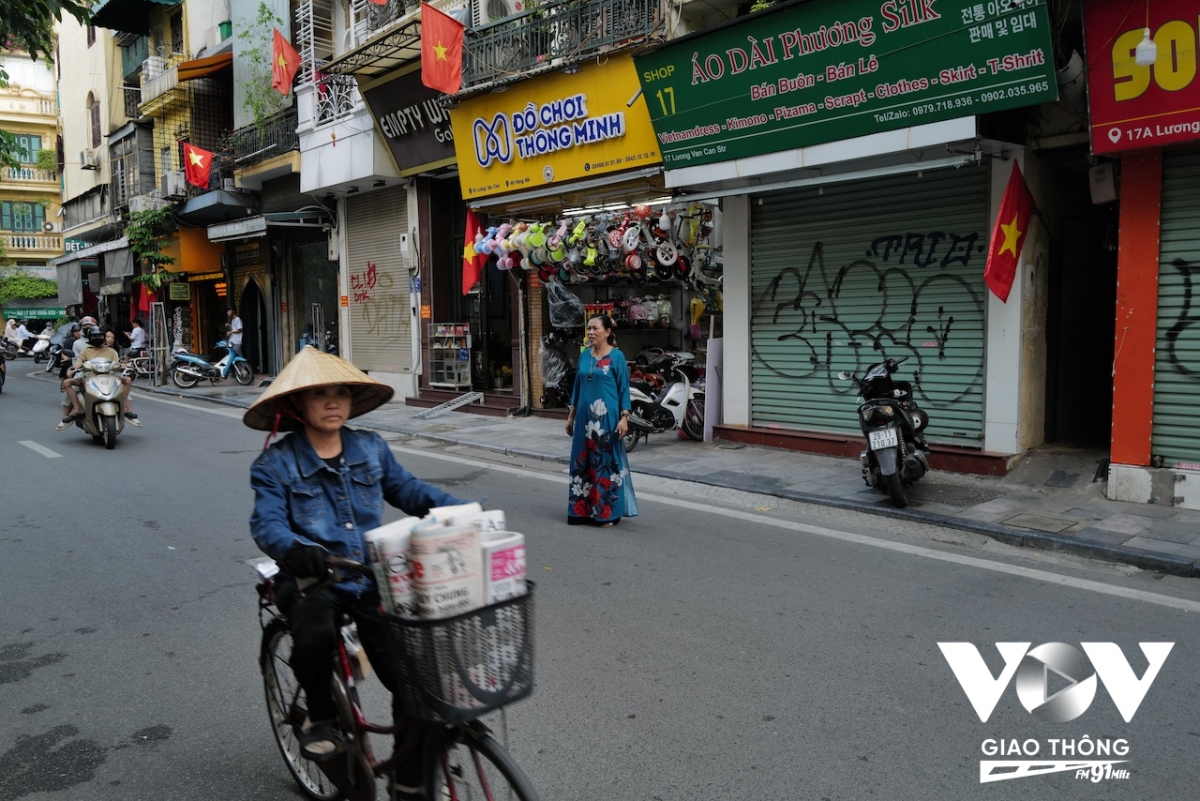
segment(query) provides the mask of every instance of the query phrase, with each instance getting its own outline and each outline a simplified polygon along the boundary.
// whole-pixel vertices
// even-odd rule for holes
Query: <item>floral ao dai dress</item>
[[[638,515],[624,442],[616,431],[621,409],[630,409],[629,374],[625,356],[615,348],[597,361],[590,348],[580,354],[571,403],[576,412],[571,455],[568,518],[590,518],[599,524]]]

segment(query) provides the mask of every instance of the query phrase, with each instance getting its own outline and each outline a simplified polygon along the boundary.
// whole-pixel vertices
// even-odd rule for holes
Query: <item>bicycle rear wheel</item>
[[[337,801],[342,795],[315,763],[303,757],[295,732],[303,723],[307,714],[303,693],[290,668],[292,641],[286,624],[276,619],[264,629],[260,658],[267,706],[273,734],[290,773],[306,795],[315,801]]]
[[[540,797],[523,772],[500,743],[480,724],[467,724],[457,730],[455,739],[441,752],[435,771],[431,798],[436,799],[456,799],[460,801],[539,801]]]

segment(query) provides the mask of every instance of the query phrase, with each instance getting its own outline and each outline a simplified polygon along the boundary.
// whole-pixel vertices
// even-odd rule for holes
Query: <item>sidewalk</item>
[[[932,472],[909,489],[910,507],[897,510],[883,494],[865,486],[856,460],[722,442],[696,443],[661,434],[639,445],[629,458],[634,472],[772,495],[792,500],[936,524],[980,533],[1013,545],[1067,552],[1181,576],[1200,576],[1200,513],[1155,505],[1130,504],[1106,500],[1103,483],[1092,481],[1101,453],[1085,454],[1074,450],[1046,448],[1029,455],[1004,479]],[[569,461],[570,442],[557,418],[497,418],[455,411],[430,419],[416,418],[421,409],[393,401],[357,420],[364,427],[564,464]],[[264,390],[256,385],[249,387],[227,384],[182,390],[172,386],[139,389],[246,408]]]

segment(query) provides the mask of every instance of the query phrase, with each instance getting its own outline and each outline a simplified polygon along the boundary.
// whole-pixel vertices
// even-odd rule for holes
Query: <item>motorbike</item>
[[[6,380],[6,355],[4,349],[0,349],[0,392],[2,392],[5,380]]]
[[[195,387],[201,380],[208,379],[214,386],[217,381],[226,379],[232,374],[237,383],[248,387],[253,381],[253,371],[248,361],[235,353],[227,340],[221,340],[216,344],[216,348],[226,350],[225,355],[216,362],[211,362],[203,357],[185,350],[179,350],[172,353],[172,361],[168,368],[172,382],[179,388],[188,389]]]
[[[52,335],[47,331],[36,336],[36,341],[28,353],[33,357],[35,365],[49,359],[49,351]]]
[[[681,429],[689,439],[702,442],[704,434],[704,391],[693,366],[694,354],[679,352],[665,352],[655,358],[645,369],[660,371],[664,377],[663,386],[658,390],[646,382],[630,380],[631,413],[628,422],[628,430],[624,439],[627,452],[633,450],[642,439],[648,441],[649,435]]]
[[[125,421],[122,412],[124,400],[124,387],[116,371],[117,363],[106,359],[93,359],[83,364],[83,377],[79,396],[84,412],[83,416],[75,418],[75,424],[98,441],[102,441],[107,449],[115,448],[117,435],[123,430]]]
[[[912,395],[912,384],[905,381],[894,381],[892,377],[908,357],[897,359],[888,358],[870,367],[861,378],[844,371],[838,373],[838,379],[856,382],[859,390],[858,422],[867,442],[867,449],[860,454],[863,478],[868,486],[887,493],[896,507],[904,508],[908,502],[905,486],[915,483],[929,470],[929,450],[923,436],[929,422],[928,415],[918,407]]]

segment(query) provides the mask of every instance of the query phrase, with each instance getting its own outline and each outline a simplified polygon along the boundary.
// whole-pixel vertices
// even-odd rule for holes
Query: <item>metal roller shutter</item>
[[[858,433],[853,385],[835,378],[842,369],[860,374],[881,358],[909,356],[896,378],[912,381],[919,404],[931,414],[929,440],[973,447],[981,446],[986,290],[982,280],[988,239],[988,175],[986,166],[917,173],[769,194],[752,198],[751,261],[752,424],[827,432]]]
[[[1164,160],[1160,239],[1159,278],[1152,435],[1152,454],[1173,467],[1179,462],[1200,463],[1200,405],[1196,402],[1200,389],[1200,304],[1194,305],[1193,294],[1200,286],[1200,192],[1200,152],[1166,153]]]
[[[353,361],[361,369],[395,373],[410,372],[412,368],[412,340],[408,263],[401,251],[400,237],[408,228],[405,187],[395,187],[347,199],[347,230],[350,284],[350,338]]]

